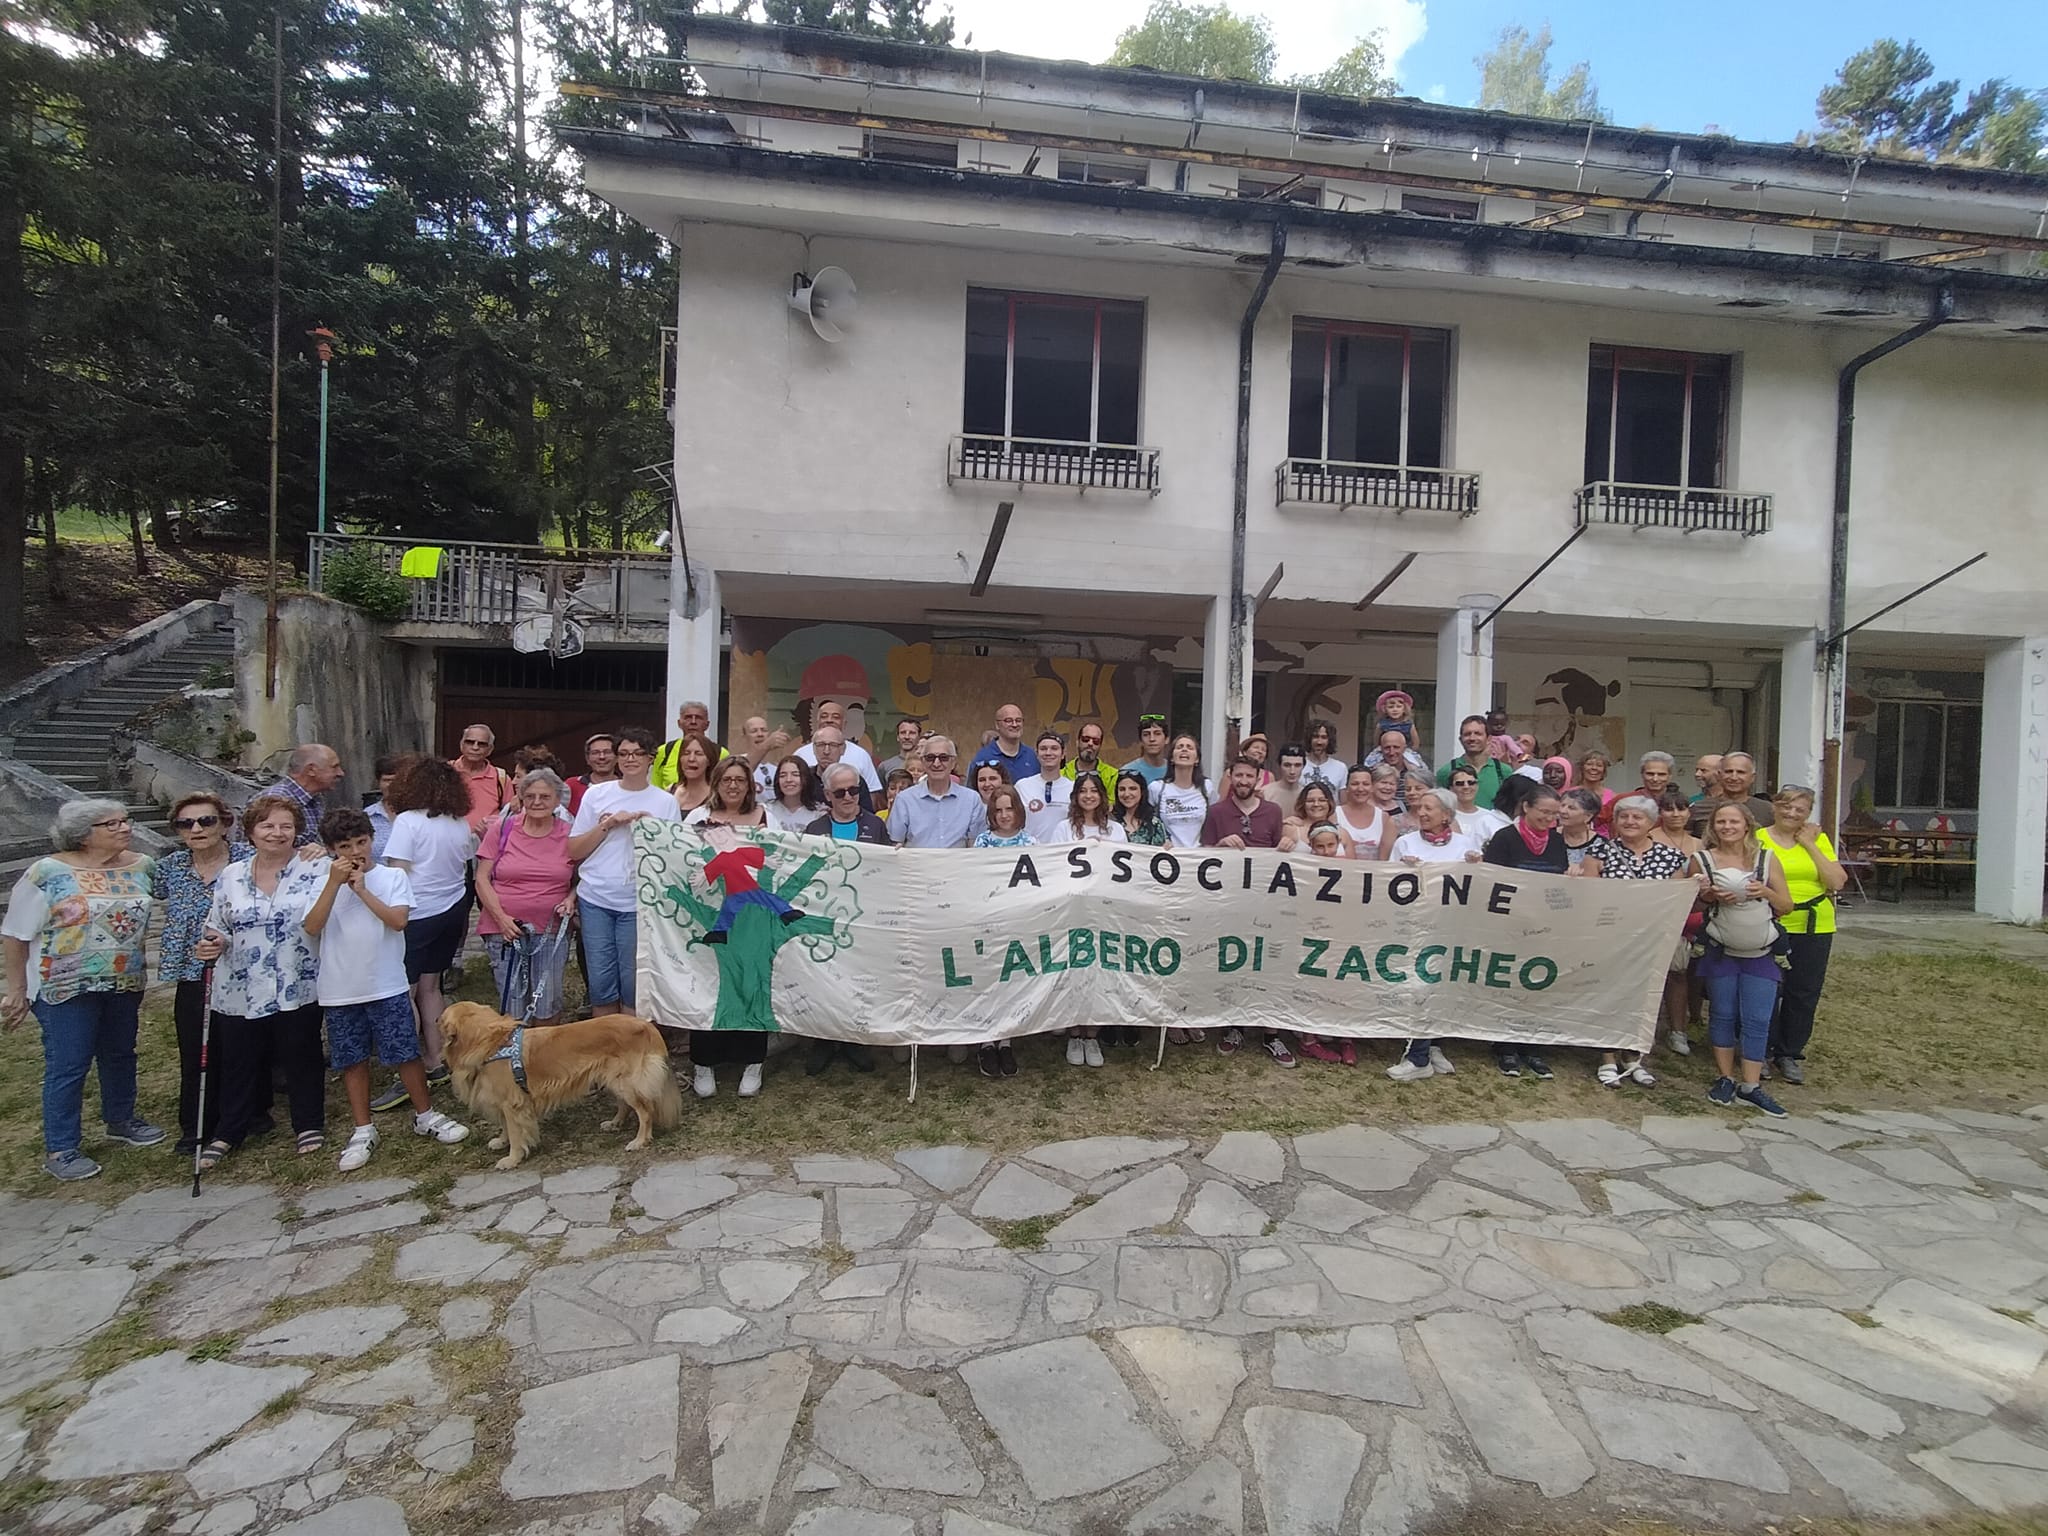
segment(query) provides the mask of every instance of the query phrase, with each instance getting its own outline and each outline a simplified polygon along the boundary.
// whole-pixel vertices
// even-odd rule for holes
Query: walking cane
[[[202,1015],[199,1050],[199,1081],[194,1126],[195,1143],[193,1168],[192,1197],[198,1198],[201,1186],[201,1163],[207,1139],[204,1135],[207,1075],[209,1066],[211,1013],[211,990],[214,973],[213,964],[207,963],[203,973]]]

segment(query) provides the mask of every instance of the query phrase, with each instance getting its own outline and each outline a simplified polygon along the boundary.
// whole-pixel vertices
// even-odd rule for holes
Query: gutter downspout
[[[1269,255],[1241,320],[1239,343],[1239,368],[1233,496],[1226,703],[1226,757],[1234,750],[1248,720],[1251,697],[1251,659],[1248,653],[1250,613],[1246,582],[1250,431],[1255,324],[1284,260],[1288,230],[1283,216],[1276,218],[1272,226]]]
[[[1820,820],[1839,844],[1841,813],[1841,754],[1846,712],[1848,547],[1856,389],[1862,369],[1925,336],[1954,318],[1954,292],[1945,286],[1936,292],[1930,317],[1849,360],[1839,372],[1830,552],[1830,581],[1825,635],[1835,637],[1820,658],[1826,674],[1826,691]]]

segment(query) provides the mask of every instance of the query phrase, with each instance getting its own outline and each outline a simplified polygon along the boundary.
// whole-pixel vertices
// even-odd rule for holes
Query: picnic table
[[[1866,900],[1870,898],[1861,876],[1866,872],[1878,877],[1882,899],[1901,901],[1908,878],[1928,882],[1946,894],[1950,884],[1965,884],[1962,872],[1975,870],[1977,834],[1959,831],[1893,831],[1889,830],[1845,836],[1843,865]],[[1890,888],[1890,896],[1882,895],[1884,885]]]

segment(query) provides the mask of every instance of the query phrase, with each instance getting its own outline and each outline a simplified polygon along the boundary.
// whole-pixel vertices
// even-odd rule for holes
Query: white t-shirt
[[[1112,821],[1103,826],[1088,824],[1077,830],[1064,815],[1039,842],[1049,844],[1063,844],[1091,841],[1126,843],[1128,839],[1125,829],[1119,822]]]
[[[1466,861],[1468,854],[1484,852],[1481,843],[1466,832],[1453,830],[1449,842],[1441,846],[1427,844],[1419,831],[1402,834],[1395,842],[1389,858],[1398,861],[1413,858],[1425,863],[1449,863]]]
[[[1493,835],[1511,824],[1511,820],[1501,813],[1485,807],[1479,807],[1471,811],[1457,811],[1454,818],[1457,830],[1473,838],[1482,848]]]
[[[1312,760],[1305,762],[1299,782],[1300,789],[1317,782],[1324,784],[1331,792],[1333,799],[1340,797],[1347,782],[1350,770],[1347,764],[1332,756],[1319,765]]]
[[[784,806],[778,798],[761,802],[767,818],[767,825],[773,830],[802,833],[821,815],[827,814],[826,810],[803,807],[793,811]]]
[[[1073,781],[1056,776],[1049,785],[1041,774],[1033,774],[1017,781],[1014,786],[1026,808],[1026,828],[1037,842],[1063,841]],[[1034,802],[1039,806],[1037,810],[1032,809]]]
[[[466,890],[466,868],[476,842],[466,819],[411,810],[397,816],[384,855],[386,863],[402,861],[409,866],[409,881],[412,897],[411,916],[416,919],[438,915],[458,905]]]
[[[1205,779],[1192,788],[1183,788],[1168,778],[1153,783],[1149,790],[1151,801],[1157,807],[1171,845],[1185,847],[1199,846],[1201,830],[1213,797],[1213,786]]]
[[[871,792],[879,793],[883,786],[874,761],[866,749],[856,742],[847,741],[840,761],[860,772],[864,782]],[[817,769],[818,765],[814,744],[806,742],[792,754]]]
[[[578,867],[578,897],[608,911],[624,913],[636,909],[632,824],[614,825]],[[639,811],[661,820],[676,821],[682,817],[671,792],[651,785],[638,791],[626,791],[618,781],[592,787],[585,795],[571,830],[572,838],[594,829],[605,813]]]
[[[325,1007],[365,1003],[403,995],[409,990],[405,967],[405,930],[390,928],[348,887],[339,890],[320,939],[320,966],[316,1000]],[[382,864],[366,870],[364,880],[371,893],[388,906],[410,908],[414,900],[411,882],[405,872]]]

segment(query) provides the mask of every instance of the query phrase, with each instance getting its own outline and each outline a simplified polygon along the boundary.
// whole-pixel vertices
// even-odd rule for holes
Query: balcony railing
[[[963,434],[951,438],[947,469],[948,483],[961,480],[1012,485],[1135,492],[1156,496],[1160,490],[1158,449],[1132,445],[1095,444],[1029,438]]]
[[[1773,497],[1725,490],[1596,481],[1580,487],[1574,498],[1580,526],[1599,524],[1631,527],[1676,529],[1688,533],[1700,531],[1734,532],[1749,538],[1769,531]]]
[[[639,637],[646,627],[665,628],[668,616],[671,556],[659,552],[555,550],[537,546],[484,543],[435,544],[442,552],[436,575],[407,580],[409,608],[398,624],[483,626],[510,625],[550,615],[573,621],[594,639]],[[308,584],[313,591],[323,592],[326,565],[343,550],[368,552],[385,570],[398,571],[406,552],[434,542],[317,533],[309,539]]]
[[[1449,512],[1464,518],[1478,511],[1479,474],[1448,470],[1288,457],[1276,469],[1276,495],[1279,505],[1333,506],[1343,512],[1362,507]]]

